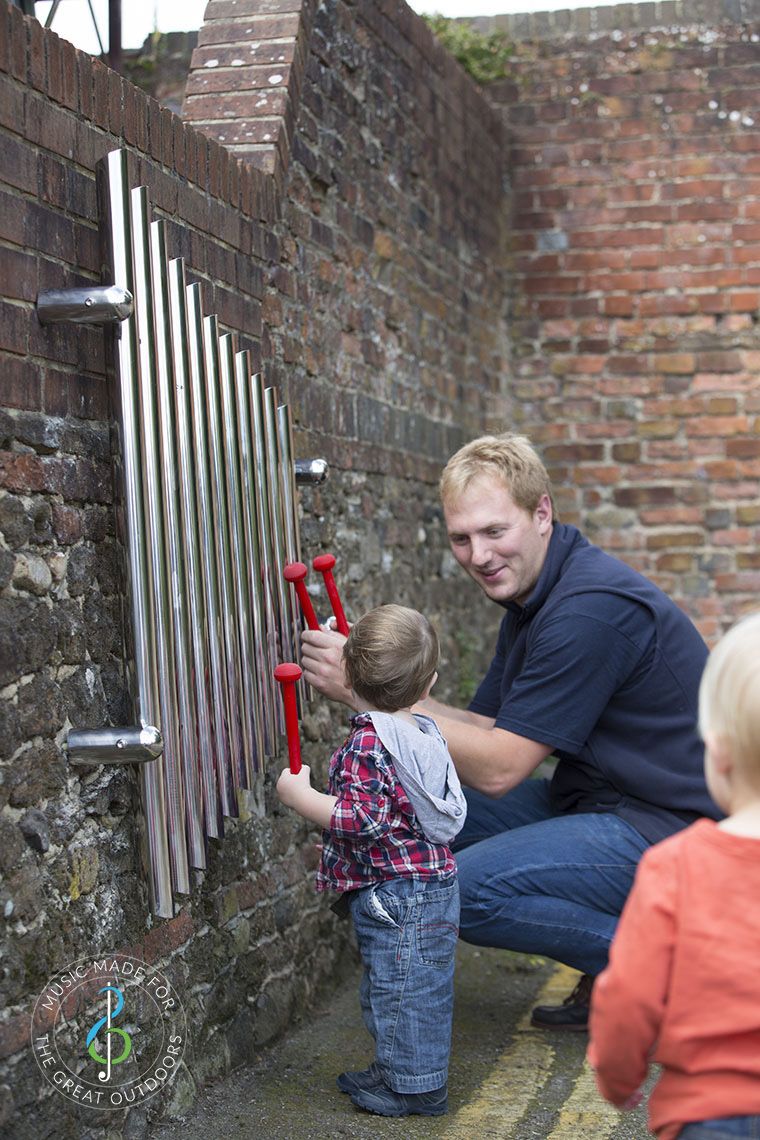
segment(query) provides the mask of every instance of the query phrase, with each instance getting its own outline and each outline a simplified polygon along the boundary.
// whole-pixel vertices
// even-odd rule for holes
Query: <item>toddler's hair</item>
[[[760,612],[755,612],[741,620],[724,635],[710,654],[702,677],[699,694],[699,729],[702,736],[711,733],[726,742],[735,758],[755,764],[760,772]]]
[[[467,488],[470,482],[479,477],[492,475],[503,482],[516,505],[532,514],[536,510],[542,495],[547,494],[552,502],[553,521],[558,521],[549,476],[540,458],[527,437],[510,433],[504,433],[497,436],[487,435],[474,439],[462,447],[451,457],[443,471],[439,486],[440,495],[444,505],[455,501]]]
[[[400,605],[386,604],[369,611],[352,626],[343,650],[343,660],[348,684],[367,705],[380,711],[393,712],[412,705],[423,696],[435,673],[439,658],[439,644],[437,634],[427,619],[417,611]]]

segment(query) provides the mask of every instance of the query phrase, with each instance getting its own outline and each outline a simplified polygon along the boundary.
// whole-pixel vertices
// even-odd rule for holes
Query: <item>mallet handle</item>
[[[302,768],[297,705],[295,685],[302,675],[302,669],[296,663],[281,663],[274,669],[274,677],[280,683],[284,707],[290,771],[294,774],[298,774]]]
[[[312,563],[313,569],[323,574],[325,585],[335,618],[338,631],[346,637],[349,633],[349,628],[335,581],[332,572],[336,560],[332,554],[325,554],[315,557]]]
[[[307,625],[310,630],[319,630],[319,623],[306,587],[305,578],[308,572],[306,565],[300,562],[286,564],[283,570],[283,574],[286,580],[294,585],[302,612]]]

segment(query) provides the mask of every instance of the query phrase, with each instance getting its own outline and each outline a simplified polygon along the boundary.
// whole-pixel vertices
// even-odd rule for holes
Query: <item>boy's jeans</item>
[[[677,1140],[734,1140],[741,1138],[756,1140],[760,1137],[760,1115],[747,1115],[711,1119],[703,1122],[689,1123],[678,1135]]]
[[[359,996],[365,1023],[376,1044],[376,1060],[386,1084],[398,1093],[422,1093],[440,1088],[447,1080],[453,1006],[454,959],[458,933],[459,893],[456,875],[446,880],[424,880],[399,877],[356,891],[351,898],[351,912],[364,967]]]

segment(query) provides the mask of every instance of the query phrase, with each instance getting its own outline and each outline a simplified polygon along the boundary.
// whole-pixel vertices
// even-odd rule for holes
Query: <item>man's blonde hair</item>
[[[466,489],[471,482],[478,477],[492,475],[502,481],[517,506],[532,514],[537,508],[542,495],[547,494],[551,500],[553,521],[558,521],[550,480],[545,467],[527,437],[510,433],[504,433],[498,436],[486,435],[471,441],[454,454],[445,467],[439,485],[441,498],[444,504],[453,503]]]
[[[760,775],[760,612],[755,612],[741,620],[724,635],[710,654],[701,681],[699,695],[699,729],[703,739],[710,732],[726,744],[733,758],[756,767]]]
[[[400,605],[388,604],[369,611],[352,626],[343,650],[343,659],[347,681],[356,694],[371,707],[381,711],[394,712],[412,705],[424,695],[433,678],[439,662],[439,644],[436,632],[427,619],[417,611]]]

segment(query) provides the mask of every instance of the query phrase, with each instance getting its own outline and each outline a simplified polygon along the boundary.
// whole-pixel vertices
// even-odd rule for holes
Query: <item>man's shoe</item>
[[[531,1018],[531,1025],[541,1028],[561,1030],[584,1031],[588,1028],[590,1001],[595,978],[584,973],[570,995],[558,1006],[539,1006],[534,1008]]]
[[[382,1082],[373,1088],[360,1090],[351,1095],[352,1102],[358,1107],[375,1114],[390,1117],[400,1117],[413,1114],[429,1116],[444,1115],[448,1110],[447,1085],[430,1092],[412,1094],[395,1092]]]
[[[349,1094],[363,1090],[370,1089],[379,1084],[383,1084],[381,1073],[374,1061],[367,1070],[359,1071],[347,1071],[342,1073],[337,1077],[336,1082],[339,1091]]]

